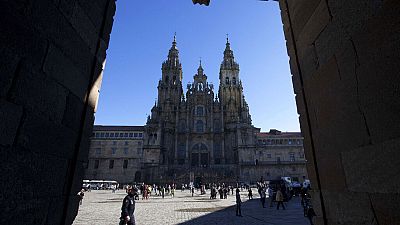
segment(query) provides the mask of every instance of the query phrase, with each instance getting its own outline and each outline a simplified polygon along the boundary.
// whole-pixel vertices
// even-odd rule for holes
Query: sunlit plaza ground
[[[174,198],[168,195],[163,199],[158,196],[152,196],[147,200],[141,200],[136,201],[136,205],[135,216],[137,225],[170,225],[174,224],[189,225],[200,225],[204,224],[209,225],[215,224],[250,225],[304,225],[309,224],[308,220],[303,216],[303,210],[298,197],[293,198],[286,204],[286,210],[276,210],[276,207],[269,207],[269,199],[267,199],[266,208],[262,208],[256,189],[253,189],[254,200],[247,200],[247,193],[245,190],[241,192],[242,200],[242,217],[235,216],[235,199],[233,195],[228,195],[228,199],[217,199],[209,200],[209,190],[206,195],[199,195],[199,192],[195,192],[193,198],[188,190],[184,192],[177,190]],[[115,193],[107,190],[86,192],[84,199],[74,223],[74,225],[109,225],[118,224],[122,199],[126,196],[125,191],[120,190]]]

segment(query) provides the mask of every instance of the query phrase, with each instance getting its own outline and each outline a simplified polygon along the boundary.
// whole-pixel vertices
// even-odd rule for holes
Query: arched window
[[[233,85],[236,85],[236,78],[234,77],[233,76],[232,81]]]
[[[229,77],[225,77],[227,78],[225,79],[226,81],[227,86],[229,83]]]
[[[165,79],[166,83],[170,82],[169,81],[169,77],[167,75]]]
[[[197,116],[203,116],[204,114],[204,110],[203,106],[197,106],[197,108],[196,112]]]
[[[202,120],[198,120],[196,123],[196,131],[198,132],[202,132],[200,133],[204,132],[204,124]]]

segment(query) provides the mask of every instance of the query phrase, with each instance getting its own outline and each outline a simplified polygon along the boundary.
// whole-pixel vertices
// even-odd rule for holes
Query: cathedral
[[[167,58],[162,64],[162,76],[158,84],[158,97],[147,119],[147,123],[144,128],[143,159],[143,177],[146,182],[172,182],[183,183],[193,182],[197,183],[220,182],[236,182],[240,180],[240,172],[239,159],[248,152],[254,152],[256,147],[256,138],[255,134],[258,129],[253,126],[248,105],[243,94],[243,85],[240,79],[239,64],[235,61],[228,37],[220,68],[218,92],[214,91],[214,86],[207,81],[207,76],[200,63],[192,82],[187,85],[186,94],[184,91],[182,81],[182,68],[179,58],[179,52],[175,36]]]

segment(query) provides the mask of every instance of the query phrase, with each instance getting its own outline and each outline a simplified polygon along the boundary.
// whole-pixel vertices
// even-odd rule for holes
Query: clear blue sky
[[[161,77],[161,64],[166,59],[175,31],[177,35],[177,44],[183,69],[183,88],[186,89],[186,84],[191,81],[198,68],[199,58],[202,57],[202,64],[209,81],[213,83],[217,92],[219,71],[228,32],[235,58],[240,66],[240,77],[243,83],[245,96],[249,105],[254,125],[265,131],[274,128],[284,131],[300,131],[299,127],[282,25],[278,3],[253,0],[212,0],[210,7],[193,5],[191,0],[169,0],[147,1],[118,0],[116,14],[109,48],[107,52],[107,62],[102,85],[95,124],[102,125],[144,125],[151,108],[157,96],[157,87],[158,81]]]

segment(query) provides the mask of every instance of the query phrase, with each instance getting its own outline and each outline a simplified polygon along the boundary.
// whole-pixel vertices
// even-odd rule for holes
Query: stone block
[[[43,69],[45,73],[54,79],[59,83],[64,86],[78,97],[83,100],[87,92],[87,88],[89,81],[89,74],[85,74],[75,66],[73,62],[59,49],[53,45],[50,45],[46,59],[44,63]]]
[[[307,45],[309,46],[304,46],[301,50],[302,54],[300,55],[299,53],[299,60],[301,71],[303,82],[305,82],[313,76],[317,71],[319,67],[319,61],[317,56],[316,49],[314,45]]]
[[[37,33],[41,35],[43,39],[47,39],[52,45],[57,47],[61,52],[69,58],[84,76],[88,76],[91,71],[92,60],[94,55],[90,51],[89,47],[79,35],[73,27],[68,19],[62,14],[58,8],[48,1],[37,1],[37,3],[32,5],[31,9],[32,15],[30,18],[32,24],[35,28]]]
[[[0,100],[0,128],[1,126],[0,133],[0,145],[9,146],[13,144],[17,134],[20,123],[22,117],[23,111],[22,107],[3,100]]]
[[[73,155],[77,138],[77,134],[68,128],[59,124],[54,123],[45,119],[43,119],[34,115],[30,114],[26,118],[22,127],[21,128],[21,133],[19,142],[21,142],[21,145],[25,148],[38,153],[43,154],[53,155],[65,159],[70,159]]]
[[[101,27],[103,18],[103,16],[105,9],[105,5],[106,1],[104,0],[92,2],[84,0],[78,0],[80,6],[86,14],[90,19],[93,24],[98,30],[97,32],[100,32]]]
[[[380,143],[359,148],[352,151],[344,152],[342,154],[342,159],[344,171],[346,178],[346,183],[349,190],[357,192],[380,193],[399,193],[398,185],[400,182],[400,178],[398,177],[400,157],[398,153],[400,149],[400,138],[395,139]]]
[[[400,109],[400,82],[398,60],[400,57],[400,26],[400,20],[395,12],[400,10],[399,4],[394,4],[389,2],[385,3],[384,10],[373,18],[375,20],[370,20],[365,31],[354,36],[354,44],[357,54],[359,62],[359,67],[357,68],[358,78],[358,84],[360,99],[360,104],[365,114],[366,122],[370,130],[372,142],[377,143],[390,139],[396,138],[400,136],[399,119],[397,115]]]
[[[295,40],[297,40],[304,27],[307,23],[311,17],[313,13],[318,6],[321,1],[322,0],[288,0],[289,11],[290,13],[293,30],[295,36]]]
[[[42,66],[43,60],[46,54],[48,42],[44,39],[34,30],[28,17],[30,11],[20,5],[16,6],[13,5],[19,3],[8,3],[4,7],[0,6],[1,21],[0,32],[0,48],[4,57],[8,57],[2,63],[1,70],[7,71],[11,73],[15,71],[16,60],[19,58],[24,58],[26,63],[30,66],[32,70],[40,70]],[[10,76],[6,72],[4,76],[2,73],[1,80],[6,79]],[[18,10],[20,14],[14,12]]]
[[[396,194],[392,193],[388,194],[382,194],[378,193],[370,195],[372,206],[379,224],[381,225],[385,225],[400,224],[400,215],[398,212],[398,207],[400,200],[400,196],[398,192]]]
[[[368,224],[377,225],[376,220],[374,223],[374,216],[372,211],[370,202],[368,194],[364,193],[358,193],[342,191],[340,192],[334,192],[322,190],[327,214],[327,218],[328,224]]]
[[[315,41],[316,52],[319,63],[321,65],[328,63],[335,53],[341,50],[345,46],[343,46],[350,37],[340,25],[339,21],[334,18],[325,28],[318,37]]]
[[[31,73],[31,68],[27,65],[23,65],[16,76],[17,76],[12,89],[11,88],[9,96],[10,101],[22,106],[30,113],[34,113],[55,122],[61,122],[64,113],[66,101],[67,92],[64,87],[49,79],[42,73]]]
[[[83,111],[84,107],[84,103],[77,97],[73,94],[69,93],[67,97],[66,105],[63,117],[62,122],[63,125],[69,128],[77,133],[79,132],[82,120]]]
[[[73,11],[70,21],[72,25],[79,35],[85,42],[89,47],[90,50],[93,55],[96,53],[97,46],[99,38],[100,27],[95,27],[91,20],[87,15],[86,13],[80,5],[79,3],[76,3],[74,8]]]
[[[3,54],[0,54],[0,61],[2,62],[0,66],[0,73],[2,74],[0,77],[0,98],[5,97],[6,97],[7,93],[10,88],[17,69],[19,65],[20,59],[16,54],[14,51],[14,53],[10,51],[7,47],[3,48],[4,47],[0,46],[0,50]]]
[[[330,22],[331,18],[328,7],[326,1],[320,1],[317,7],[310,18],[305,25],[303,29],[296,40],[296,44],[298,49],[299,55],[303,55],[303,50],[307,50],[308,46],[313,45],[316,39],[319,35],[324,29],[327,25]]]
[[[338,20],[345,32],[352,36],[355,34],[364,30],[368,21],[372,17],[378,13],[381,9],[384,1],[370,0],[355,0],[351,1],[341,0],[329,0],[329,7],[331,11],[333,17]]]

